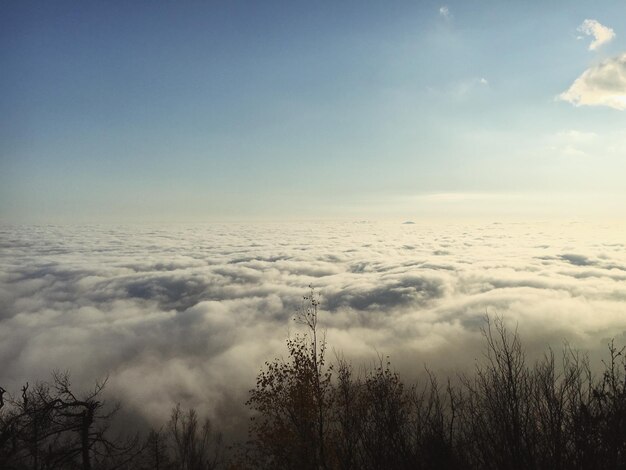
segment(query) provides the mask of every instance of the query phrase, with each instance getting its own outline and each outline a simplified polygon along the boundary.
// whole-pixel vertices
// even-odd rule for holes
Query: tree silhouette
[[[109,425],[117,407],[105,405],[102,395],[106,380],[81,395],[73,390],[68,373],[54,373],[51,381],[25,385],[15,398],[0,386],[0,469],[74,469],[209,470],[220,468],[406,470],[410,469],[579,470],[626,468],[626,352],[610,341],[604,368],[595,376],[587,356],[566,345],[560,357],[549,349],[540,360],[530,363],[516,329],[508,329],[502,317],[486,318],[483,333],[485,348],[473,371],[442,382],[427,368],[424,382],[406,383],[392,367],[389,358],[381,355],[373,367],[355,368],[339,353],[334,364],[328,364],[326,335],[319,327],[319,297],[312,288],[294,318],[306,331],[287,339],[287,358],[266,362],[246,403],[253,413],[249,426],[249,439],[231,461],[225,458],[221,437],[208,420],[199,420],[195,410],[174,406],[169,422],[157,431],[152,431],[141,446],[136,439],[124,440],[110,438]]]
[[[247,405],[255,412],[250,427],[249,457],[258,465],[270,468],[328,468],[327,455],[328,423],[330,412],[332,367],[326,367],[326,336],[318,331],[318,319],[319,297],[311,287],[309,295],[304,297],[302,306],[295,316],[295,320],[306,327],[307,331],[287,340],[288,360],[277,359],[266,363],[266,368],[258,376],[256,386],[251,392]]]
[[[117,405],[109,408],[101,398],[107,380],[97,382],[91,391],[78,395],[72,390],[69,373],[53,372],[52,382],[41,382],[32,387],[27,383],[23,386],[20,399],[10,399],[8,408],[3,398],[0,413],[0,463],[3,468],[55,469],[76,468],[91,470],[95,468],[110,468],[123,466],[135,458],[140,449],[136,438],[123,440],[109,438],[108,431],[111,419],[118,409]]]

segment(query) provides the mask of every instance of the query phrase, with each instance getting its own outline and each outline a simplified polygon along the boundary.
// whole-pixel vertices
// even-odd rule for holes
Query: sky
[[[321,2],[115,1],[63,2],[2,1],[0,14],[0,220],[11,223],[76,222],[275,220],[310,218],[531,217],[626,217],[626,6],[622,0],[602,2],[423,2],[414,0],[393,2]]]

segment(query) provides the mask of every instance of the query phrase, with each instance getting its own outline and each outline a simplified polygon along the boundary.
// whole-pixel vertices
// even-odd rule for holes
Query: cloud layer
[[[576,106],[607,106],[618,110],[622,110],[626,109],[626,52],[616,57],[611,58],[600,63],[586,70],[574,82],[567,91],[559,95],[560,100],[567,101]]]
[[[400,370],[419,371],[425,362],[440,368],[469,365],[479,353],[481,320],[486,312],[503,314],[510,323],[518,322],[525,341],[541,350],[547,343],[558,347],[565,337],[573,344],[593,351],[603,348],[606,338],[622,335],[626,328],[626,246],[623,240],[624,227],[571,224],[497,224],[449,225],[362,223],[308,224],[292,225],[219,225],[166,228],[96,227],[0,227],[2,269],[0,279],[0,385],[14,390],[22,381],[46,377],[51,369],[70,369],[76,378],[87,382],[109,373],[111,391],[121,397],[126,407],[153,424],[167,417],[171,403],[182,402],[219,418],[231,406],[240,406],[264,361],[284,352],[284,338],[295,327],[291,319],[310,283],[322,293],[322,318],[331,345],[355,360],[373,360],[377,351],[390,355]]]

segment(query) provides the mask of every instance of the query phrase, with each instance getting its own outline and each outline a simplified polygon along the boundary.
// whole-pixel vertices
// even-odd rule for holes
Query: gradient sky
[[[608,2],[420,2],[307,2],[145,1],[35,2],[14,0],[0,3],[0,219],[11,222],[250,219],[457,216],[626,216],[626,5],[623,0]]]

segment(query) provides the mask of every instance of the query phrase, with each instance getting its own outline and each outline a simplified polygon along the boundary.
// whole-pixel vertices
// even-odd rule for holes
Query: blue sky
[[[626,216],[626,194],[626,6],[623,2],[277,2],[210,2],[136,1],[50,2],[6,1],[0,5],[0,220],[17,221],[245,220],[256,219],[469,216]]]

